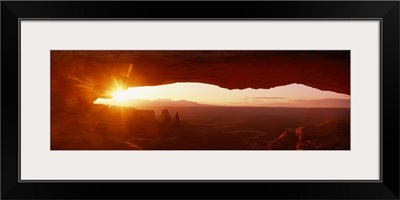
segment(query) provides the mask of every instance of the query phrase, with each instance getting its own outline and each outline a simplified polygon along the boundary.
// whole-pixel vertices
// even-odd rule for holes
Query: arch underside
[[[212,84],[229,89],[261,88],[266,89],[294,83],[303,84],[317,89],[346,94],[350,94],[350,51],[60,51],[51,51],[51,88],[52,94],[67,93],[79,93],[78,96],[92,100],[101,96],[104,90],[112,89],[113,81],[122,81],[127,87],[160,85],[177,82],[196,82]]]

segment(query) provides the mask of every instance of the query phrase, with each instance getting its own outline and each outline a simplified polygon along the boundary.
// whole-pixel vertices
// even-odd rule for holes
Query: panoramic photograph
[[[351,150],[350,131],[350,51],[346,50],[295,50],[113,50],[52,50],[50,58],[51,81],[50,86],[51,97],[50,150],[258,150]]]

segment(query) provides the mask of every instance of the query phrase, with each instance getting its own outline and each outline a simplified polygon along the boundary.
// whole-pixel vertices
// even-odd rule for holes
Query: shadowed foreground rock
[[[314,126],[309,126],[299,127],[295,130],[288,130],[271,143],[270,148],[272,150],[335,150],[350,150],[350,121],[344,120],[334,120],[332,121],[328,121],[322,124]]]

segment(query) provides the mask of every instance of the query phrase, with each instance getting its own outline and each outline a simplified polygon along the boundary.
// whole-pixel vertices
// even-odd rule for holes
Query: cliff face
[[[281,136],[274,140],[270,146],[270,150],[350,150],[350,120],[332,120],[319,125],[311,126],[303,126],[291,131],[289,130],[284,132]]]
[[[322,90],[327,90],[350,95],[350,51],[51,51],[51,82],[52,104],[58,107],[53,109],[65,109],[65,106],[72,105],[73,109],[85,109],[84,105],[93,102],[97,97],[102,96],[105,90],[109,89],[116,83],[122,83],[126,86],[145,86],[158,85],[179,82],[198,82],[212,84],[229,89],[260,88],[270,88],[295,83],[303,84]],[[83,106],[74,108],[78,104]],[[130,65],[132,67],[129,73]]]
[[[93,106],[90,113],[94,120],[97,121],[92,131],[98,133],[105,135],[110,133],[114,134],[118,133],[125,136],[130,134],[134,135],[149,136],[158,131],[156,131],[158,124],[155,117],[155,112],[152,110],[138,110],[134,108],[114,106],[94,105]]]

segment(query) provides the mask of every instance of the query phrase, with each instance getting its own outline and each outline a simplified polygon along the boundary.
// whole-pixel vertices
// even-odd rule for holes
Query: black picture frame
[[[399,199],[399,54],[399,13],[400,3],[396,1],[308,1],[304,2],[294,1],[284,1],[280,2],[268,1],[242,2],[235,1],[205,2],[145,2],[123,1],[112,2],[106,1],[62,1],[58,2],[46,1],[1,1],[1,8],[1,105],[1,199],[144,199],[195,199],[211,198],[244,199],[256,198],[267,199]],[[19,182],[19,141],[18,134],[20,130],[19,123],[20,104],[19,71],[19,27],[20,19],[166,19],[185,20],[244,19],[250,20],[271,19],[333,19],[338,20],[361,19],[379,19],[381,23],[381,75],[382,79],[381,90],[381,143],[382,147],[381,168],[382,180],[377,182],[360,181],[354,182],[289,182],[283,181],[267,182],[259,181],[255,182],[249,181],[232,182],[226,181],[175,181],[123,182]],[[155,191],[150,193],[146,191]]]

